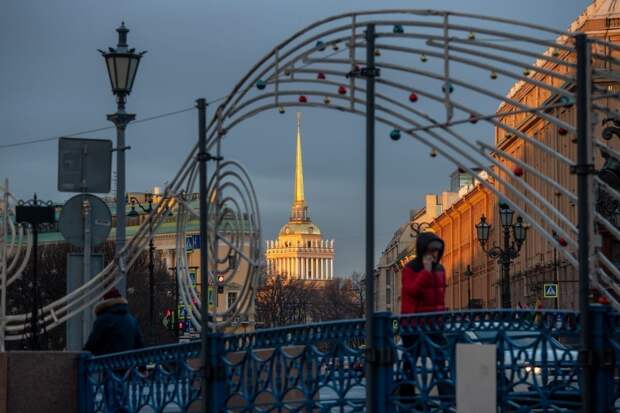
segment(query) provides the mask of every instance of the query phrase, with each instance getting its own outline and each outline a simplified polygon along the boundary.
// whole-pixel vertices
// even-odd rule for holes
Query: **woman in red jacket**
[[[444,252],[444,242],[432,232],[425,232],[418,235],[416,243],[416,257],[405,266],[402,271],[402,289],[401,314],[445,311],[445,272],[443,266],[439,263]]]
[[[445,293],[446,285],[444,268],[440,263],[444,250],[444,243],[442,239],[430,232],[419,233],[416,242],[416,257],[405,266],[402,271],[402,281],[401,314],[437,312],[445,311]],[[412,334],[402,334],[402,340],[404,349],[407,354],[403,363],[403,367],[406,383],[402,384],[400,394],[410,401],[415,395],[415,388],[413,384],[416,380],[415,367],[422,346],[428,346],[429,343],[424,340],[424,336],[436,346],[434,360],[438,392],[440,396],[451,393],[451,386],[446,381],[446,365],[443,354],[446,344],[446,340],[441,332],[431,332],[427,331],[423,333],[413,331]],[[413,327],[417,326],[417,321],[413,320],[408,324]]]

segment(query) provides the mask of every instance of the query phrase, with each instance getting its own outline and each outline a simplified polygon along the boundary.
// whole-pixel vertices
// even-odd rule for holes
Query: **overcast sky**
[[[471,12],[520,19],[563,30],[591,2],[587,0],[477,0],[377,1],[363,0],[247,1],[63,0],[4,0],[0,8],[0,145],[64,135],[109,125],[104,116],[115,109],[104,64],[96,49],[116,45],[116,28],[123,19],[130,30],[129,45],[149,52],[143,59],[127,109],[141,118],[190,107],[199,96],[211,100],[226,94],[257,60],[280,41],[307,24],[330,15],[348,11],[377,8],[429,8]],[[328,239],[336,239],[335,274],[343,276],[364,267],[364,121],[360,118],[315,109],[303,111],[302,122],[306,196],[312,218]],[[258,193],[263,222],[263,239],[273,239],[288,218],[293,189],[295,119],[294,110],[282,115],[268,112],[237,127],[224,145],[225,156],[242,161],[250,172]],[[447,190],[452,166],[441,158],[430,159],[427,148],[408,140],[393,142],[387,138],[389,129],[377,127],[377,255],[383,249],[397,227],[407,219],[410,209],[422,206],[424,193]],[[127,141],[132,148],[127,154],[127,191],[147,191],[173,177],[197,136],[194,110],[179,115],[128,126]],[[8,177],[14,193],[20,198],[30,198],[35,191],[41,198],[60,202],[72,195],[57,192],[57,141],[0,149],[0,177]],[[83,135],[85,137],[115,139],[113,130]],[[496,86],[499,93],[506,93],[511,83],[499,81]]]

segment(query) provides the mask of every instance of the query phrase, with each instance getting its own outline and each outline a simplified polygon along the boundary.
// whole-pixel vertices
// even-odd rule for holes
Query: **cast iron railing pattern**
[[[375,318],[380,333],[373,339],[377,350],[367,354],[364,344],[365,324],[364,320],[350,320],[277,328],[239,335],[214,335],[219,367],[211,375],[226,396],[220,410],[240,412],[269,411],[331,411],[345,412],[366,411],[366,390],[365,369],[367,357],[373,357],[380,365],[376,391],[386,412],[421,411],[436,412],[455,411],[456,367],[456,345],[460,343],[491,343],[497,346],[497,402],[502,411],[576,411],[580,409],[579,360],[577,348],[580,326],[578,314],[570,311],[530,310],[474,310],[470,311],[398,316],[387,313],[376,313]],[[82,412],[110,412],[123,408],[130,413],[144,411],[189,411],[198,406],[200,397],[199,341],[103,356],[81,358],[82,387],[80,391]],[[616,403],[620,395],[620,383],[614,372],[620,368],[620,315],[601,305],[593,308],[595,352],[602,361],[596,388],[597,396],[606,399],[610,410],[620,411]]]

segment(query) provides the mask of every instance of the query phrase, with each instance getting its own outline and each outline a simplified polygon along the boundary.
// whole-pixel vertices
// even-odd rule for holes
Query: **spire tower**
[[[303,174],[301,131],[301,114],[297,113],[296,119],[297,123],[297,129],[295,155],[294,184],[294,191],[289,221],[281,227],[276,240],[268,241],[265,256],[267,263],[267,275],[272,276],[282,276],[315,282],[327,281],[333,279],[334,241],[323,239],[320,228],[311,221],[308,212],[308,207],[305,200]]]
[[[291,221],[300,222],[308,222],[309,218],[307,212],[308,207],[305,202],[304,192],[303,169],[301,139],[301,113],[297,111],[297,125],[296,148],[295,175],[294,178],[294,197],[291,209]]]

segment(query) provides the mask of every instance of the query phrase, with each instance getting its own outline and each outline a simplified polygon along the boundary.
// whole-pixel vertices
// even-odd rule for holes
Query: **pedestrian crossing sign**
[[[556,283],[547,283],[549,284],[544,284],[543,289],[544,294],[544,298],[558,298],[558,284]]]

